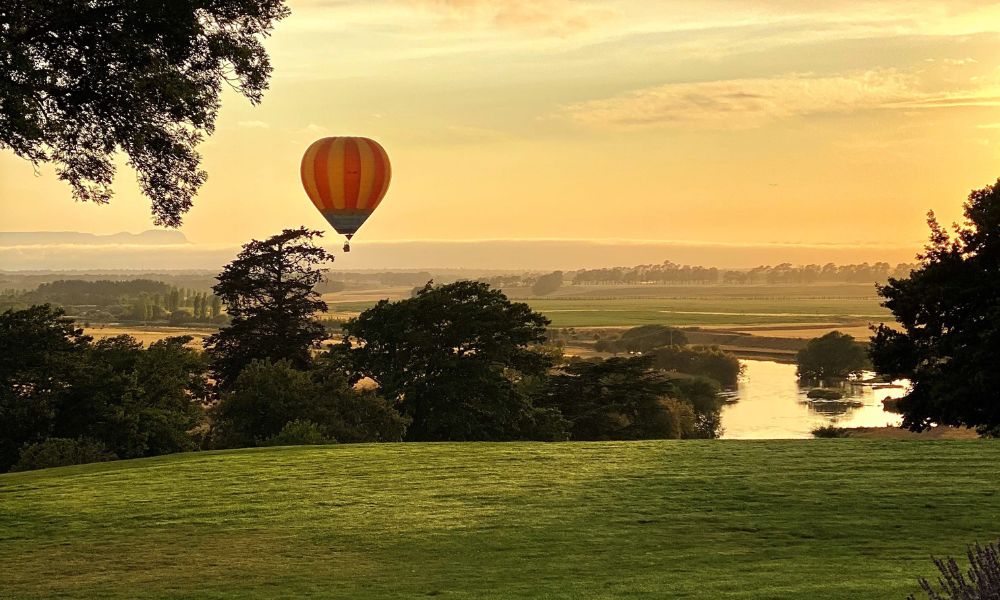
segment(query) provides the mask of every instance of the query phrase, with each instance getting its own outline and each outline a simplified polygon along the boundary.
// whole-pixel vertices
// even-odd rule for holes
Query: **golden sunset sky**
[[[298,164],[309,142],[326,135],[364,135],[380,141],[393,161],[393,180],[384,203],[361,231],[357,241],[505,239],[595,239],[762,243],[918,243],[926,237],[924,213],[933,207],[945,222],[958,218],[964,196],[1000,177],[1000,2],[900,0],[807,2],[789,0],[641,1],[507,0],[292,0],[292,16],[280,23],[267,43],[275,69],[264,104],[255,107],[233,92],[226,93],[215,135],[200,147],[209,177],[181,231],[199,244],[236,244],[292,226],[328,227],[301,189]],[[0,153],[0,230],[69,230],[105,233],[151,229],[149,207],[123,162],[111,206],[76,204],[49,164],[38,169],[7,151]]]

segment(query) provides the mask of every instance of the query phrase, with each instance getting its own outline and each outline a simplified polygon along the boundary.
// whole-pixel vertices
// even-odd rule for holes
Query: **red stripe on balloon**
[[[358,199],[360,192],[361,165],[360,154],[355,138],[346,138],[344,150],[344,190],[345,208],[349,210],[356,210],[358,207]]]

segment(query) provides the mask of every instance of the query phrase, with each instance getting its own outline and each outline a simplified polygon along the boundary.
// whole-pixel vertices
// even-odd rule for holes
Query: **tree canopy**
[[[6,0],[0,4],[0,146],[34,163],[55,163],[59,178],[69,183],[75,199],[103,203],[111,201],[115,152],[122,151],[137,174],[142,192],[151,199],[153,218],[158,225],[177,226],[206,178],[196,148],[205,135],[213,132],[223,85],[228,84],[255,104],[261,100],[272,68],[262,42],[277,22],[289,13],[284,0],[172,0],[164,2],[125,0]]]
[[[904,426],[919,432],[934,424],[973,427],[983,434],[1000,435],[1000,269],[1000,183],[972,192],[964,206],[964,223],[957,225],[953,236],[930,213],[928,218],[931,234],[919,266],[908,278],[891,280],[879,289],[885,306],[891,310],[902,332],[881,324],[871,342],[871,358],[879,373],[911,379],[912,390],[899,402]]]
[[[356,370],[355,378],[370,377],[379,385],[381,393],[403,413],[412,419],[407,437],[414,440],[515,439],[525,436],[525,421],[532,418],[530,401],[518,384],[527,377],[543,375],[551,364],[549,357],[530,346],[544,342],[547,319],[524,304],[510,302],[504,294],[482,282],[460,281],[442,286],[427,285],[412,298],[394,302],[383,301],[344,324],[345,341],[338,351],[347,355]]]
[[[0,423],[0,471],[11,467],[29,446],[34,456],[28,464],[49,464],[37,457],[44,454],[50,458],[113,455],[122,459],[195,449],[198,445],[190,432],[201,422],[207,384],[206,369],[201,355],[187,346],[191,337],[165,338],[145,349],[133,337],[119,336],[94,342],[65,318],[61,310],[44,305],[0,314]],[[77,452],[87,448],[102,448],[101,452]],[[63,440],[45,445],[51,437]]]
[[[846,378],[852,375],[857,375],[870,366],[865,348],[850,335],[836,331],[832,331],[818,338],[811,339],[797,354],[798,373],[800,377],[820,379],[827,378]]]
[[[226,387],[234,381],[245,367],[255,360],[288,361],[296,368],[306,368],[311,364],[310,353],[327,335],[324,326],[314,317],[328,308],[314,287],[324,278],[324,265],[333,261],[334,257],[313,242],[323,233],[303,228],[288,229],[263,241],[254,240],[245,245],[235,259],[224,268],[213,290],[225,305],[232,323],[205,340],[205,346],[212,359],[213,374],[222,387]]]

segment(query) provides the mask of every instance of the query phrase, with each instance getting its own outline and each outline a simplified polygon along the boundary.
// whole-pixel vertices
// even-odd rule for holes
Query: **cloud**
[[[619,128],[671,127],[689,129],[746,129],[759,127],[776,120],[807,115],[856,113],[871,110],[896,108],[909,110],[966,106],[1000,106],[1000,96],[982,91],[956,91],[952,93],[930,93],[923,91],[917,76],[893,70],[869,70],[862,72],[820,77],[807,74],[793,74],[780,77],[669,84],[637,90],[609,98],[586,101],[564,106],[560,113],[573,121],[587,126]]]
[[[456,25],[476,24],[510,30],[529,30],[558,35],[567,35],[589,29],[613,17],[615,13],[601,6],[575,0],[409,0],[423,9],[437,12],[445,22]]]
[[[248,129],[268,129],[271,127],[268,123],[258,120],[250,120],[248,121],[238,121],[237,124],[238,127]]]

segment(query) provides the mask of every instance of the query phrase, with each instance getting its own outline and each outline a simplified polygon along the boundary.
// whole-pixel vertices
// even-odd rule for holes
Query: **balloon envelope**
[[[336,231],[350,239],[377,207],[386,193],[391,177],[391,169],[388,157],[382,146],[373,140],[363,137],[328,137],[316,141],[308,148],[302,160],[301,175],[306,192],[316,207]]]

